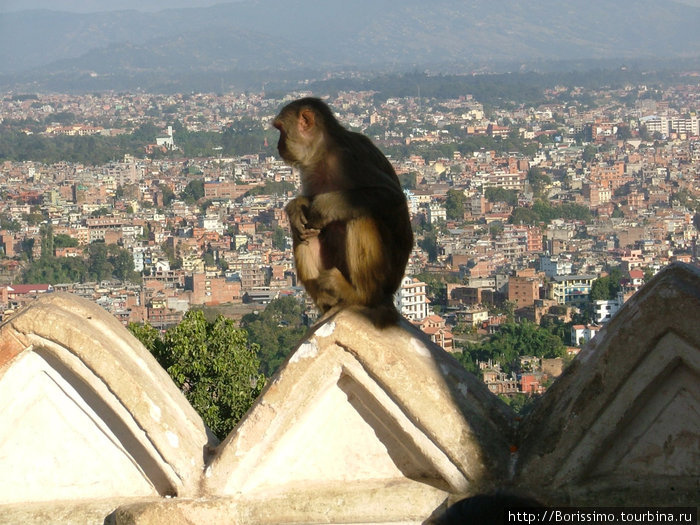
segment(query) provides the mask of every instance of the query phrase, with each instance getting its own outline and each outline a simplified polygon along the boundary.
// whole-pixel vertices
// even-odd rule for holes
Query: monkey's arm
[[[311,202],[310,208],[306,214],[306,220],[305,227],[319,230],[328,224],[335,221],[347,221],[363,217],[390,217],[386,215],[400,206],[405,206],[405,198],[402,192],[388,189],[384,187],[372,187],[328,192],[316,195]]]
[[[320,229],[309,224],[308,216],[310,212],[311,204],[309,198],[302,196],[298,196],[289,202],[285,208],[285,212],[287,213],[289,220],[293,237],[297,241],[304,241],[312,237],[318,236]]]

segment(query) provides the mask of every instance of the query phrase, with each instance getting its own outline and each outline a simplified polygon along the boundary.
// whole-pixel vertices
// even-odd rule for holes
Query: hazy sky
[[[169,8],[194,7],[204,7],[216,4],[242,0],[0,0],[0,12],[15,11],[38,8],[74,12],[87,12],[110,11],[125,9],[136,9],[142,11],[156,11]],[[700,7],[700,0],[675,0],[689,5]]]
[[[18,11],[32,9],[49,9],[58,11],[81,12],[89,12],[110,11],[128,9],[136,9],[142,11],[156,11],[171,8],[194,7],[205,7],[217,4],[241,0],[0,0],[0,12]]]

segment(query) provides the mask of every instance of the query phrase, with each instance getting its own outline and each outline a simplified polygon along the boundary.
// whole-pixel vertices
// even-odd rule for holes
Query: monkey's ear
[[[301,131],[306,132],[310,131],[315,125],[315,114],[313,110],[308,108],[301,109],[299,116],[299,126]]]

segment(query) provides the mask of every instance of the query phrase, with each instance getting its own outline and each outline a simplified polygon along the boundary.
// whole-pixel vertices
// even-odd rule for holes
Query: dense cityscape
[[[402,314],[484,379],[495,394],[540,394],[582,344],[589,340],[639,288],[664,266],[677,260],[697,264],[700,199],[700,89],[697,75],[689,74],[686,83],[652,87],[642,84],[592,90],[561,84],[545,90],[538,104],[509,101],[485,104],[468,92],[450,99],[433,96],[383,97],[376,91],[338,91],[324,97],[347,127],[367,134],[389,156],[404,187],[417,240],[396,303]],[[251,318],[282,299],[293,298],[300,308],[299,334],[318,317],[296,280],[284,204],[298,192],[298,175],[276,154],[277,133],[269,124],[284,102],[314,93],[299,91],[282,95],[254,93],[160,95],[141,93],[3,95],[0,101],[0,267],[2,316],[7,318],[40,293],[62,290],[88,297],[126,323],[146,323],[162,331],[178,324],[191,309],[220,314],[252,328]],[[542,348],[506,355],[487,348],[495,337],[518,337],[513,326],[542,335]],[[251,328],[251,341],[266,345]]]

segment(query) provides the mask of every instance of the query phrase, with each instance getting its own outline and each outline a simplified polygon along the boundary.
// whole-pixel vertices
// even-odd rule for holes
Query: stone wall
[[[0,524],[20,523],[135,524],[421,523],[460,497],[504,488],[532,495],[550,505],[697,505],[700,484],[700,271],[679,263],[664,270],[630,300],[552,386],[523,422],[450,356],[407,323],[380,332],[360,316],[345,311],[318,324],[293,353],[240,424],[220,445],[153,357],[113,317],[90,302],[63,293],[43,296],[0,327]]]

